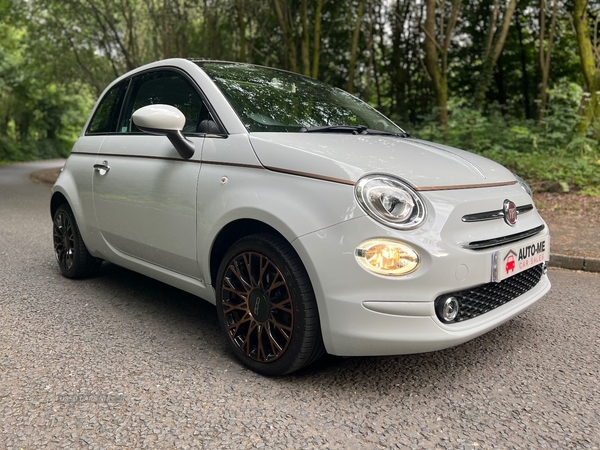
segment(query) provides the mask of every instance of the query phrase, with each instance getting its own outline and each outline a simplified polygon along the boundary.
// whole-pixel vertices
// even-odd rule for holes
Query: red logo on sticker
[[[516,252],[511,249],[504,258],[503,260],[505,264],[505,273],[508,274],[511,272],[515,273],[516,267],[516,259],[514,259],[518,256]]]
[[[507,274],[511,272],[511,271],[514,272],[515,268],[515,260],[513,255],[510,255],[506,262],[505,270]]]

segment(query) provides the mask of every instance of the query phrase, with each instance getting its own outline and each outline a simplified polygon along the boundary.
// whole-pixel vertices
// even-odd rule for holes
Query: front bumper
[[[435,220],[432,226],[402,233],[384,228],[367,217],[360,217],[299,238],[293,242],[309,273],[318,302],[324,342],[328,353],[344,356],[393,355],[434,351],[457,345],[484,334],[524,311],[550,290],[550,284],[547,275],[543,274],[539,282],[530,290],[505,304],[477,317],[458,323],[444,324],[437,318],[434,308],[434,301],[439,295],[483,285],[492,281],[494,252],[502,248],[475,251],[453,244],[445,244],[449,240],[442,237],[453,227],[450,216]],[[375,237],[399,239],[410,244],[421,255],[421,267],[411,275],[395,278],[376,275],[366,271],[355,261],[354,252],[360,241]],[[548,227],[530,239],[534,240],[548,235]],[[536,212],[528,220],[543,224]]]

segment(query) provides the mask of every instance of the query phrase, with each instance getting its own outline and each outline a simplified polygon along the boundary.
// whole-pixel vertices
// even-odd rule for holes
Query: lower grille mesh
[[[510,301],[527,292],[538,284],[544,272],[544,264],[540,264],[525,271],[497,283],[493,282],[482,285],[478,287],[444,295],[439,297],[435,300],[436,312],[440,320],[444,321],[440,315],[441,306],[446,299],[451,296],[457,299],[460,306],[458,315],[453,322],[460,322],[471,319],[488,312]]]

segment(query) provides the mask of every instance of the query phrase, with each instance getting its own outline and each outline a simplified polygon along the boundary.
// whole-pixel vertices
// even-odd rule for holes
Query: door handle
[[[100,175],[104,175],[110,170],[110,166],[108,165],[108,161],[104,160],[101,164],[94,164],[94,170],[98,171]]]

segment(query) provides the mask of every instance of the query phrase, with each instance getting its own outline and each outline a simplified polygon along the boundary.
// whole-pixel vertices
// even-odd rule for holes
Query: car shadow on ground
[[[456,347],[436,352],[408,355],[377,357],[342,357],[327,355],[308,367],[291,375],[270,379],[283,388],[298,383],[310,382],[328,389],[345,389],[376,390],[387,389],[391,392],[406,389],[412,392],[431,389],[433,385],[448,386],[459,380],[498,371],[511,366],[514,359],[539,331],[539,326],[528,311],[520,316],[481,337]],[[221,332],[214,305],[195,296],[145,276],[109,263],[104,263],[98,276],[85,280],[88,291],[94,291],[94,297],[104,303],[95,306],[119,311],[125,319],[137,321],[144,326],[148,333],[166,354],[194,360],[199,364],[203,364],[206,354],[212,355],[210,362],[214,369],[229,372],[229,376],[262,377],[241,366],[232,354]],[[347,382],[340,383],[341,378]]]

